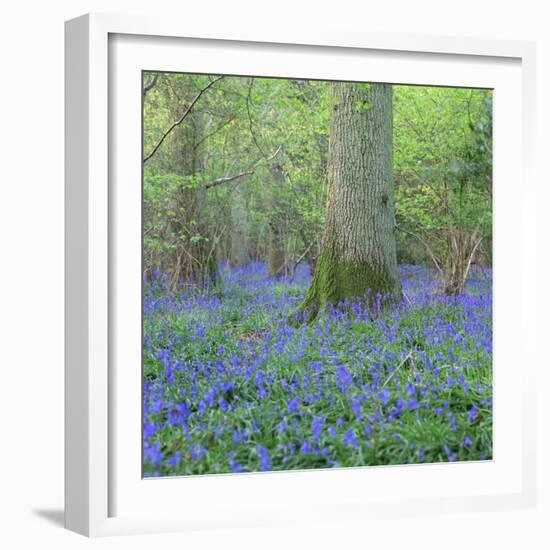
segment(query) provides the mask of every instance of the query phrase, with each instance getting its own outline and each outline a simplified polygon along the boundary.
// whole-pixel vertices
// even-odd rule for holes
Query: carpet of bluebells
[[[218,287],[200,292],[190,286],[171,293],[165,278],[158,276],[144,283],[144,400],[143,455],[145,476],[161,476],[478,460],[492,459],[492,315],[491,272],[481,270],[471,275],[466,292],[456,298],[437,293],[437,283],[428,270],[417,266],[401,266],[404,296],[402,304],[369,308],[359,300],[326,311],[314,323],[298,325],[290,321],[311,281],[307,267],[302,267],[291,280],[268,278],[265,264],[252,264],[233,271],[222,265]]]

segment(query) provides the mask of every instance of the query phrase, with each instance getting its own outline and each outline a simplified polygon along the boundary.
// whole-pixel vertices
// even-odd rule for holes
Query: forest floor
[[[492,459],[492,292],[490,271],[479,271],[469,279],[467,292],[454,298],[436,292],[437,283],[428,269],[417,266],[400,266],[405,298],[402,304],[374,312],[357,301],[345,309],[327,311],[312,325],[293,326],[287,321],[300,303],[311,279],[305,266],[291,280],[268,278],[264,264],[252,264],[233,271],[222,265],[220,286],[201,293],[190,288],[171,294],[162,277],[144,283],[144,472],[146,476],[199,474],[477,460]]]

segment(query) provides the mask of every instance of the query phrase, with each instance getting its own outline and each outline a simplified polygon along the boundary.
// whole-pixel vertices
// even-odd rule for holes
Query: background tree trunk
[[[173,220],[171,230],[176,237],[174,245],[175,261],[171,262],[174,267],[171,274],[171,288],[175,290],[181,280],[199,287],[209,286],[215,282],[217,269],[215,252],[208,227],[203,220],[203,211],[206,191],[201,185],[181,186],[175,194],[175,211],[177,215]],[[190,114],[185,123],[175,129],[173,139],[173,149],[169,157],[169,170],[173,173],[186,177],[194,177],[202,172],[204,156],[201,143],[204,133],[204,114],[197,109]],[[196,89],[184,89],[179,91],[184,99],[174,105],[172,118],[176,119],[196,94]]]
[[[279,197],[284,179],[284,174],[281,167],[275,164],[271,166],[271,170],[272,179],[269,197],[269,209],[270,213],[268,223],[268,272],[270,276],[275,277],[282,274],[285,266],[285,234]]]
[[[392,150],[392,86],[384,84],[330,83],[331,115],[328,166],[328,188],[326,217],[320,255],[316,265],[313,281],[300,309],[311,321],[326,303],[336,304],[350,298],[392,293],[394,299],[400,299],[401,287],[397,271]]]
[[[231,230],[230,261],[231,267],[241,266],[245,264],[249,261],[248,243],[248,232],[249,228],[248,215],[244,193],[243,183],[239,182],[235,185],[233,192],[233,201],[231,207],[231,219],[232,223]]]

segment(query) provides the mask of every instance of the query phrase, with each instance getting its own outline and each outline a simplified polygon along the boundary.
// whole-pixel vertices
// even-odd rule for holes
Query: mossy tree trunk
[[[401,298],[401,287],[397,271],[393,177],[392,140],[392,86],[384,84],[337,83],[330,83],[331,123],[329,141],[328,174],[328,191],[325,224],[320,253],[315,269],[312,283],[299,311],[311,321],[325,305],[338,303],[351,298],[390,294],[396,300]]]

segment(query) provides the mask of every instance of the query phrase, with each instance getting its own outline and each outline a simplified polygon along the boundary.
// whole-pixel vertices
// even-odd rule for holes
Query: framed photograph
[[[534,45],[521,42],[305,29],[302,34],[224,31],[167,20],[125,16],[87,15],[66,23],[66,528],[90,536],[381,517],[523,508],[535,505],[534,298],[527,269],[535,256],[532,163],[534,107]]]

